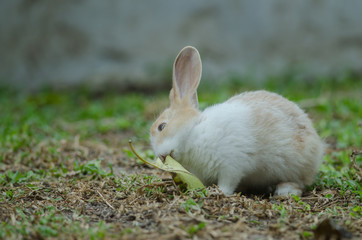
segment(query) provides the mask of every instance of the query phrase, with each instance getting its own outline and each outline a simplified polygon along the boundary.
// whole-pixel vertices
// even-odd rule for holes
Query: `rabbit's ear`
[[[183,102],[185,101],[190,104],[196,108],[198,108],[197,88],[201,79],[202,65],[200,56],[196,48],[188,46],[181,50],[175,60],[173,68],[173,89],[171,90],[170,97],[171,105],[175,103]]]

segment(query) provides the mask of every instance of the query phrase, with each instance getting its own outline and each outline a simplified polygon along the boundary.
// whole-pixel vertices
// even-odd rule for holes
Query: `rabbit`
[[[169,95],[170,107],[165,110],[152,125],[150,131],[150,140],[155,156],[165,159],[168,154],[200,179],[205,186],[216,184],[225,195],[232,195],[235,191],[242,192],[260,192],[271,193],[275,188],[274,195],[283,196],[294,194],[300,197],[305,186],[312,183],[322,161],[324,153],[324,144],[315,130],[309,117],[294,103],[277,94],[262,90],[242,93],[232,97],[227,101],[208,107],[202,112],[198,108],[197,88],[201,79],[202,65],[200,55],[196,48],[188,46],[181,50],[174,62],[173,69],[172,88]]]

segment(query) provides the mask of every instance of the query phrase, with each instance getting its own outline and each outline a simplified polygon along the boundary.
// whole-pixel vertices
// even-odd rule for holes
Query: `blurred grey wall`
[[[226,79],[230,74],[262,76],[280,74],[293,70],[311,76],[338,74],[348,71],[362,72],[362,1],[356,0],[343,1],[337,0],[238,0],[220,1],[216,0],[182,1],[158,0],[149,1],[87,0],[1,0],[0,5],[0,85],[7,85],[30,89],[36,89],[45,85],[61,87],[83,84],[94,86],[101,86],[112,83],[122,87],[133,86],[156,87],[165,83],[165,78],[171,78],[170,71],[174,59],[179,50],[186,45],[193,45],[198,48],[202,56],[204,68],[203,76],[210,81],[220,81]]]

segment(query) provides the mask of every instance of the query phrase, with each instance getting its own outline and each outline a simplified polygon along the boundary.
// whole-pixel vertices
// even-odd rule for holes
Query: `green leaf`
[[[178,162],[171,157],[167,156],[164,163],[159,157],[155,160],[151,161],[147,161],[140,157],[137,153],[133,147],[131,140],[129,143],[130,147],[133,152],[141,161],[154,167],[165,171],[173,173],[172,178],[173,176],[173,180],[177,183],[183,183],[187,185],[187,190],[198,189],[203,188],[205,187],[203,183],[194,175],[187,170]]]

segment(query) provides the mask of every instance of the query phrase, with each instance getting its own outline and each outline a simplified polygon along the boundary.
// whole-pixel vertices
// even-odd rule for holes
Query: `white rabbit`
[[[163,112],[151,127],[151,143],[156,156],[163,157],[170,155],[196,176],[207,186],[217,184],[224,193],[229,195],[236,191],[269,191],[276,186],[275,195],[286,195],[290,194],[301,195],[304,187],[312,182],[324,155],[324,144],[316,132],[308,116],[294,103],[274,93],[264,91],[246,92],[233,97],[225,102],[206,108],[202,113],[198,108],[197,88],[201,78],[202,65],[199,53],[195,48],[188,46],[181,50],[176,58],[173,68],[173,85],[169,95],[171,105]]]

